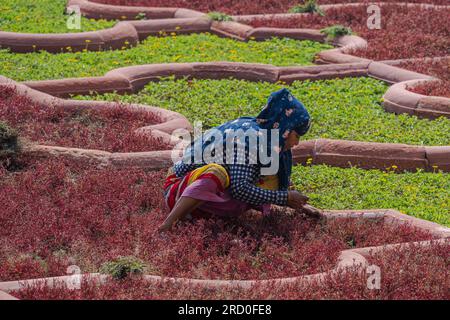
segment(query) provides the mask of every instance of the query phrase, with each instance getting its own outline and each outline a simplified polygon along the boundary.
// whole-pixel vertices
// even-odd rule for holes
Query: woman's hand
[[[295,209],[300,209],[306,204],[309,199],[306,195],[304,195],[297,191],[293,190],[294,191],[288,191],[288,206]]]
[[[160,233],[164,233],[171,230],[172,226],[172,224],[164,223],[159,227],[158,232]]]

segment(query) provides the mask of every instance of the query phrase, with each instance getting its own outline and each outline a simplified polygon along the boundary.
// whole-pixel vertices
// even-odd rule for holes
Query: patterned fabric
[[[306,134],[310,126],[310,117],[305,107],[285,88],[271,94],[266,105],[257,117],[243,117],[229,122],[205,132],[202,137],[195,141],[190,146],[186,148],[183,160],[174,165],[174,170],[177,177],[182,177],[191,171],[208,163],[203,157],[205,150],[215,150],[211,153],[220,161],[228,172],[230,179],[230,189],[232,196],[237,199],[253,205],[270,204],[287,205],[287,190],[289,186],[292,164],[292,155],[290,150],[283,150],[287,137],[293,129],[300,135]],[[262,168],[270,165],[262,165],[259,156],[261,146],[265,148],[266,152],[273,156],[278,155],[279,159],[278,180],[279,190],[267,190],[256,186],[260,178]],[[255,139],[259,140],[261,129],[269,130],[274,129],[279,131],[279,142],[277,148],[273,147],[269,135],[265,145],[256,144],[256,149],[249,147],[249,139],[242,141],[228,134],[239,130],[245,132],[249,131],[257,135]],[[226,154],[226,144],[231,138],[234,145],[234,152],[231,156]],[[221,139],[217,139],[215,135],[219,131]],[[244,154],[237,150],[245,150]],[[200,161],[196,156],[200,155]]]
[[[284,190],[269,190],[258,187],[257,184],[261,178],[259,165],[237,165],[224,165],[229,174],[230,180],[230,186],[229,190],[233,198],[252,205],[274,204],[281,205],[287,205],[288,192]],[[191,171],[202,166],[202,164],[185,164],[179,160],[173,167],[175,173],[177,177],[183,177]]]
[[[300,136],[304,135],[309,129],[311,124],[311,120],[308,112],[302,103],[295,98],[286,88],[272,93],[265,108],[261,111],[256,120],[260,127],[264,129],[271,129],[278,128],[280,133],[279,138],[280,147],[282,150],[289,135],[293,129]],[[290,149],[286,151],[281,151],[279,157],[279,169],[278,174],[280,187],[285,191],[289,186],[292,167],[292,154]]]
[[[294,130],[301,136],[307,133],[310,127],[310,117],[308,112],[302,103],[295,98],[287,89],[282,89],[273,93],[272,93],[268,100],[268,103],[256,118],[256,120],[260,127],[266,129],[278,128],[280,131],[280,144],[283,145],[285,140],[290,132],[290,131]]]
[[[166,179],[164,187],[166,204],[171,211],[175,204],[182,195],[185,189],[190,185],[196,181],[204,179],[210,179],[215,182],[218,190],[222,192],[230,185],[230,179],[225,168],[217,164],[208,164],[191,171],[180,178],[170,170]]]

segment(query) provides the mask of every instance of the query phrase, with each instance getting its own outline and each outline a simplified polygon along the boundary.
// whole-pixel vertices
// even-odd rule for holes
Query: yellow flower
[[[176,30],[180,30],[182,28],[180,26],[176,26],[175,29]]]
[[[125,45],[129,45],[130,44],[129,41],[125,41],[124,43]]]
[[[88,39],[85,40],[86,43],[90,43],[92,41]]]
[[[171,32],[171,36],[176,36],[177,34],[175,32]]]
[[[393,170],[394,169],[395,169],[399,168],[395,165],[392,165]]]

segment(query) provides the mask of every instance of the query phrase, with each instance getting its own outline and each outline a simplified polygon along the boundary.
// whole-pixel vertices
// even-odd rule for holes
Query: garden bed
[[[360,36],[368,41],[368,47],[364,49],[355,49],[347,51],[346,53],[369,59],[378,60],[415,58],[445,56],[450,54],[450,32],[448,24],[442,22],[447,20],[450,13],[450,9],[430,9],[412,8],[396,5],[384,5],[381,10],[381,29],[368,29],[367,24],[368,15],[366,6],[354,7],[333,8],[327,9],[325,17],[317,14],[309,14],[287,18],[273,17],[269,16],[262,18],[253,19],[250,24],[255,27],[298,28],[305,28],[320,29],[339,24],[350,28]]]
[[[150,37],[136,47],[123,50],[95,52],[85,52],[54,54],[46,52],[40,52],[25,54],[13,54],[5,50],[0,50],[0,74],[17,81],[55,79],[75,77],[100,76],[113,69],[120,67],[155,63],[186,62],[227,61],[265,63],[283,66],[292,65],[313,65],[312,61],[315,54],[325,49],[333,48],[329,45],[311,41],[300,41],[289,39],[273,39],[261,42],[254,41],[242,42],[203,33],[204,34],[181,35],[174,34],[167,37]]]
[[[440,299],[449,300],[448,284],[448,276],[442,271],[448,269],[448,262],[450,249],[448,241],[446,244],[434,244],[426,248],[411,246],[401,249],[388,250],[372,255],[369,259],[371,263],[380,267],[382,276],[380,290],[372,290],[367,287],[367,275],[363,270],[355,269],[325,277],[324,282],[314,282],[307,285],[294,284],[287,286],[276,287],[272,286],[255,287],[251,290],[247,290],[227,288],[214,289],[168,282],[149,282],[143,279],[126,279],[121,281],[111,280],[100,286],[93,281],[86,280],[82,282],[81,290],[68,290],[64,284],[58,285],[54,288],[38,285],[25,288],[11,294],[22,299],[127,299],[198,299],[202,300],[211,299],[390,299]],[[399,270],[404,270],[399,277]]]
[[[431,75],[443,81],[440,82],[434,82],[417,85],[412,87],[408,87],[408,90],[420,94],[431,96],[437,96],[446,97],[450,98],[450,58],[446,60],[446,59],[431,61],[426,61],[420,60],[418,61],[404,62],[399,65],[400,67],[417,72]]]
[[[2,0],[0,7],[0,31],[31,33],[57,33],[84,32],[105,29],[113,26],[117,22],[113,21],[86,19],[82,16],[80,29],[69,29],[67,26],[68,15],[64,15],[66,8],[67,0],[41,0],[37,1],[17,0]]]
[[[163,202],[161,188],[165,172],[147,172],[141,169],[96,169],[82,163],[56,158],[40,160],[23,156],[18,159],[13,171],[2,170],[0,180],[0,198],[2,205],[0,212],[0,222],[4,227],[0,233],[1,244],[0,259],[0,277],[2,281],[65,275],[67,266],[74,264],[80,267],[83,273],[98,272],[103,264],[122,256],[133,256],[141,261],[149,274],[207,279],[263,279],[310,274],[326,271],[335,267],[340,251],[351,248],[430,239],[430,234],[407,225],[395,226],[376,221],[353,219],[336,219],[324,223],[276,210],[266,217],[254,213],[231,219],[198,220],[193,223],[179,224],[171,234],[159,235],[157,229],[167,214]],[[392,177],[398,190],[411,188],[411,180]],[[372,201],[387,192],[381,187],[373,189]],[[445,175],[435,174],[436,183],[445,189]],[[343,185],[354,185],[360,178],[356,175],[346,180]],[[333,192],[322,186],[321,197],[327,198]],[[434,197],[439,199],[440,195],[430,182],[423,179],[435,193]],[[413,178],[427,177],[433,174],[417,173]],[[339,184],[339,179],[328,179],[329,183]],[[312,194],[313,203],[317,201],[317,194]],[[308,173],[303,173],[301,179],[308,179]],[[315,178],[316,189],[321,180]],[[360,197],[355,195],[355,201],[360,202]],[[309,178],[318,177],[317,172]],[[402,200],[412,202],[406,197]],[[434,205],[441,205],[437,200]]]
[[[171,0],[167,1],[157,0],[95,0],[92,2],[115,5],[140,6],[155,7],[175,7],[192,9],[204,12],[218,11],[233,15],[248,14],[279,13],[286,13],[293,7],[303,2],[298,0],[280,0],[276,1],[272,0],[260,0],[256,1],[244,0],[230,0],[226,1],[212,0],[208,1],[202,0]],[[319,5],[320,4],[350,3],[355,2],[368,2],[363,0],[318,0]],[[446,0],[408,0],[409,3],[424,3],[439,4],[443,5],[447,4]],[[385,0],[382,2],[403,2],[399,0]]]
[[[387,87],[380,81],[369,78],[346,78],[340,79],[313,81],[295,81],[289,86],[281,83],[273,84],[266,82],[253,82],[238,80],[179,80],[167,79],[163,81],[150,83],[139,93],[132,95],[109,94],[94,96],[76,97],[78,98],[140,103],[155,105],[178,112],[186,116],[192,123],[197,120],[202,121],[205,129],[241,116],[254,116],[260,112],[271,92],[287,87],[309,110],[313,118],[312,130],[302,139],[326,138],[365,141],[399,143],[415,145],[448,145],[450,138],[450,119],[442,118],[435,120],[421,119],[408,115],[397,115],[386,112],[381,105],[381,98]]]
[[[392,208],[409,215],[441,224],[450,227],[450,205],[447,191],[450,187],[450,178],[448,173],[441,173],[436,167],[435,172],[405,172],[400,174],[395,165],[384,171],[378,170],[365,170],[354,167],[346,169],[319,165],[294,167],[292,177],[295,187],[309,195],[312,204],[320,208],[337,209],[359,209]]]
[[[99,110],[91,109],[70,111],[57,105],[41,105],[34,103],[27,98],[19,95],[12,88],[4,87],[0,89],[0,119],[21,134],[20,138],[26,141],[46,145],[65,147],[102,150],[110,152],[130,152],[164,150],[170,148],[161,141],[147,134],[139,133],[135,130],[139,128],[162,122],[154,113],[140,112],[135,112],[119,105],[115,108]]]

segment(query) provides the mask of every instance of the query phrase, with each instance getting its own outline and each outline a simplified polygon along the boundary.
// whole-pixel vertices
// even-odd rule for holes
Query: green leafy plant
[[[224,13],[220,12],[212,11],[214,12],[210,12],[207,14],[209,18],[215,21],[232,21],[233,19],[232,17]]]
[[[19,148],[18,138],[18,134],[15,130],[11,128],[5,123],[0,121],[0,159],[4,158],[9,157],[17,152]]]
[[[306,0],[304,4],[300,4],[293,7],[288,11],[291,13],[315,13],[321,15],[319,16],[324,16],[325,12],[320,8],[316,1],[317,0]]]
[[[326,35],[327,35],[327,40],[332,40],[338,37],[346,35],[350,35],[353,33],[352,32],[351,28],[346,27],[342,25],[334,25],[329,27],[321,29],[320,32]]]
[[[140,20],[145,20],[147,19],[146,14],[147,13],[141,12],[140,13],[136,15],[135,19]]]
[[[119,280],[134,275],[142,275],[147,268],[144,262],[134,257],[130,256],[123,257],[118,257],[117,259],[104,263],[101,267],[99,272],[110,275],[115,279]]]

